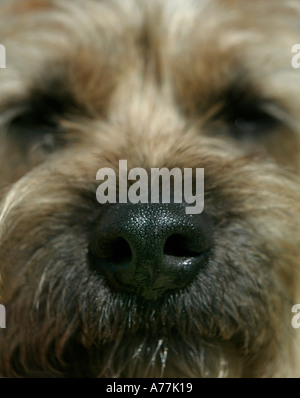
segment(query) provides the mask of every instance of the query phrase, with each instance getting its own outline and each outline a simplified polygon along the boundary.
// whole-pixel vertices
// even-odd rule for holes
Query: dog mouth
[[[104,348],[94,352],[94,357],[93,362],[97,364],[96,356],[102,358],[101,367],[101,372],[96,376],[117,377],[227,377],[233,374],[238,374],[239,370],[237,368],[241,361],[234,347],[229,343],[223,343],[196,338],[185,340],[184,344],[178,335],[174,334],[167,337],[152,336],[148,334],[147,338],[141,334],[116,341],[103,347]]]
[[[79,349],[90,372],[97,377],[227,377],[242,372],[238,367],[241,363],[241,359],[238,353],[234,338],[220,339],[220,334],[217,330],[217,325],[213,326],[213,319],[205,316],[200,321],[201,305],[193,313],[190,299],[184,291],[180,293],[176,291],[155,301],[149,301],[140,296],[128,293],[111,293],[110,303],[105,303],[105,314],[98,312],[96,330],[95,323],[85,322],[85,329],[77,338],[70,341],[70,358],[68,352],[68,344],[65,350],[65,360],[68,364],[77,360],[72,357],[74,350],[74,341],[79,342]],[[185,295],[187,303],[182,303]],[[91,345],[91,335],[93,335],[93,342]]]

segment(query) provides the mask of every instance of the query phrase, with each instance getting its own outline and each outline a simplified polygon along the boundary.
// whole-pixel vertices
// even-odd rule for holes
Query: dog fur
[[[0,372],[3,376],[146,377],[300,377],[299,332],[291,326],[291,306],[299,301],[300,233],[300,119],[300,72],[291,66],[291,47],[300,40],[300,1],[161,0],[8,0],[0,4],[0,40],[7,50],[7,68],[0,70],[0,247],[1,297],[7,312],[7,329],[0,329]],[[137,295],[112,292],[103,275],[91,266],[88,253],[91,232],[104,209],[96,200],[96,171],[103,166],[117,169],[119,159],[128,159],[128,167],[205,168],[205,212],[213,218],[213,252],[206,267],[187,288],[169,293],[160,301],[147,301]]]

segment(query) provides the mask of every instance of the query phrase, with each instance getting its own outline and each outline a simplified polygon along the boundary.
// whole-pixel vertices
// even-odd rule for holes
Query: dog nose
[[[137,294],[148,300],[157,300],[167,292],[176,289],[183,289],[192,282],[200,270],[206,266],[212,245],[212,238],[210,221],[204,213],[196,215],[185,215],[185,205],[179,204],[140,204],[119,204],[111,205],[105,210],[92,234],[90,247],[91,263],[95,268],[105,276],[111,289],[117,291]]]

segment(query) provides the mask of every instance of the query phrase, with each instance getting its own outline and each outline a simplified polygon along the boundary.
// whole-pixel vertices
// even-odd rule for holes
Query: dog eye
[[[237,139],[254,139],[273,131],[282,123],[281,118],[285,112],[276,101],[270,98],[264,98],[263,93],[258,89],[245,82],[232,84],[221,94],[215,104],[215,113],[213,119],[224,123],[229,134]]]
[[[273,131],[278,125],[280,123],[278,119],[274,116],[263,109],[250,104],[242,107],[235,107],[227,110],[225,119],[231,135],[235,138],[258,138],[262,134],[264,134]]]
[[[7,132],[9,139],[12,139],[25,150],[28,150],[34,147],[44,151],[45,152],[53,152],[59,143],[61,136],[61,129],[54,116],[49,113],[42,110],[33,111],[29,110],[21,113],[13,117],[8,123]]]
[[[50,153],[61,147],[66,141],[65,132],[61,123],[69,113],[74,113],[77,107],[71,95],[63,83],[59,80],[53,80],[44,78],[44,85],[38,85],[29,92],[26,98],[18,100],[10,106],[6,105],[8,112],[8,118],[4,118],[7,129],[8,139],[13,139],[24,151],[38,151],[42,154]]]

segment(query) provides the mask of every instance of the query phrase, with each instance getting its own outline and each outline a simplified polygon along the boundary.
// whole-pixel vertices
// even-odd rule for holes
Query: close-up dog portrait
[[[294,305],[300,303],[300,66],[296,43],[300,43],[300,0],[0,0],[0,40],[3,57],[0,70],[0,300],[2,318],[0,332],[0,377],[199,378],[251,378],[300,377],[300,331],[292,321]],[[173,170],[168,181],[160,175],[155,186],[161,189],[153,202],[154,173],[158,170]],[[175,190],[176,177],[181,178],[182,188]],[[170,192],[169,201],[163,200],[166,191]]]

